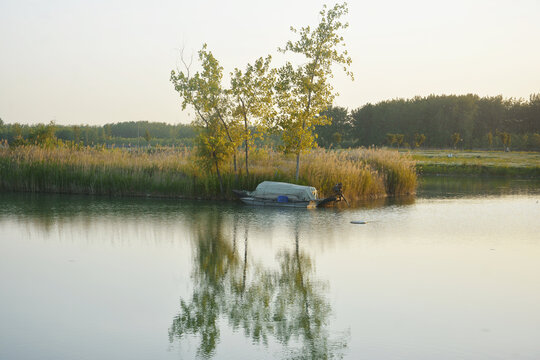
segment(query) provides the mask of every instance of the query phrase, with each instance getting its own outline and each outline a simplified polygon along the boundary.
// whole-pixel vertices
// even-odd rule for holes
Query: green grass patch
[[[418,173],[428,175],[470,175],[493,176],[500,176],[534,178],[540,178],[540,153],[536,152],[514,152],[492,151],[461,151],[439,150],[413,150],[408,154],[415,160]]]

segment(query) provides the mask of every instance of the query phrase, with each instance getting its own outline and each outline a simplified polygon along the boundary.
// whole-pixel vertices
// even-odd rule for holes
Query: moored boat
[[[233,190],[236,196],[243,202],[249,205],[264,206],[295,207],[293,208],[313,208],[331,205],[344,199],[341,190],[341,184],[336,185],[334,188],[335,195],[319,200],[316,188],[309,186],[305,186],[282,182],[264,181],[258,185],[254,191],[238,190]]]

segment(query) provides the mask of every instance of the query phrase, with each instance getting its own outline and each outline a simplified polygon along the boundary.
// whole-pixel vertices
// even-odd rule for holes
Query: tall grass
[[[417,178],[415,168],[415,161],[407,154],[401,154],[397,151],[369,149],[357,149],[348,152],[349,158],[356,162],[363,162],[367,165],[374,167],[382,177],[387,194],[392,195],[410,194],[415,191],[417,184]]]
[[[201,198],[232,198],[232,188],[253,190],[257,184],[265,180],[294,182],[295,158],[281,154],[269,149],[255,149],[251,156],[249,177],[245,175],[245,170],[241,167],[237,178],[234,173],[232,164],[226,164],[222,170],[225,193],[220,193],[218,180],[214,173],[206,172],[199,167],[195,153],[188,149],[163,148],[152,151],[129,151],[118,149],[92,148],[88,147],[76,148],[60,147],[46,148],[31,145],[14,148],[0,148],[0,190],[16,191],[70,193]],[[405,155],[399,155],[396,151],[360,149],[343,151],[317,150],[303,156],[300,183],[315,186],[323,197],[331,195],[333,186],[338,182],[343,182],[346,196],[351,199],[362,199],[414,193],[416,186],[416,176],[413,161]]]

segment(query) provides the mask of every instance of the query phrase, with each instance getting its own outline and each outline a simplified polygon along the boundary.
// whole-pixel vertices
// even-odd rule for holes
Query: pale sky
[[[7,123],[19,122],[29,124],[54,120],[59,124],[82,124],[99,125],[112,122],[147,120],[171,123],[189,123],[193,116],[189,111],[181,112],[179,97],[169,80],[170,71],[179,64],[179,50],[184,47],[186,53],[195,53],[205,42],[229,74],[236,66],[242,68],[262,55],[273,54],[276,67],[284,60],[275,50],[289,39],[295,39],[289,28],[317,24],[319,12],[325,2],[312,0],[292,1],[277,0],[260,2],[252,0],[216,1],[50,0],[46,1],[0,0],[0,117]],[[502,96],[528,99],[531,93],[540,93],[540,0],[490,1],[459,0],[455,1],[413,0],[409,1],[372,1],[349,1],[348,28],[343,34],[353,61],[354,82],[349,81],[337,67],[333,85],[340,94],[334,104],[355,109],[369,102],[374,103],[395,98],[409,98],[415,96],[474,93],[483,96]]]

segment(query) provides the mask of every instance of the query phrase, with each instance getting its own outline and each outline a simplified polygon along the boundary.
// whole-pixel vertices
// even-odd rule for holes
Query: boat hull
[[[282,207],[293,208],[305,208],[312,209],[318,206],[318,201],[306,201],[284,202],[279,202],[275,200],[249,197],[243,197],[239,199],[247,205],[260,206]]]

